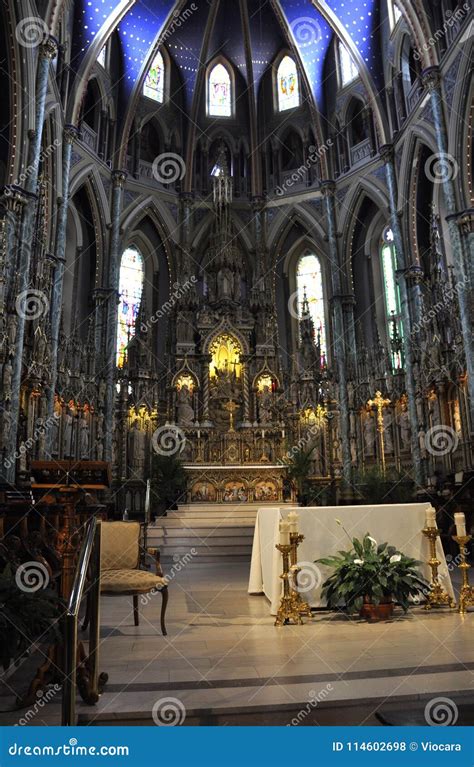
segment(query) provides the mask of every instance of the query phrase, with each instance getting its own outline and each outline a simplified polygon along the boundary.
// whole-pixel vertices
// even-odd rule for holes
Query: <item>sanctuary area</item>
[[[450,725],[474,723],[472,530],[474,493],[473,18],[471,3],[449,0],[47,0],[0,3],[0,661],[0,716],[6,725]]]

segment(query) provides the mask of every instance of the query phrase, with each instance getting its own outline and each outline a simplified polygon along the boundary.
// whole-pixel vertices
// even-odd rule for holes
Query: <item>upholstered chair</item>
[[[133,597],[134,626],[139,626],[138,596],[153,592],[160,591],[162,597],[161,624],[162,633],[166,636],[165,616],[168,599],[168,591],[167,582],[162,573],[158,549],[148,549],[143,557],[141,553],[142,527],[139,522],[129,521],[103,522],[101,526],[101,593],[120,596],[128,595]],[[155,563],[155,574],[141,568],[146,555],[153,556]]]

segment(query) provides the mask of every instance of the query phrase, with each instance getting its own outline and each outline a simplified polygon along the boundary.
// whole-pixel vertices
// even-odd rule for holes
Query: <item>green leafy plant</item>
[[[301,447],[297,450],[289,452],[285,462],[288,467],[288,478],[293,481],[296,487],[298,501],[301,506],[308,505],[310,494],[310,487],[309,478],[311,473],[314,445],[305,450]]]
[[[181,461],[177,455],[163,455],[157,454],[153,456],[152,469],[152,480],[151,485],[152,495],[161,505],[164,511],[175,506],[179,500],[185,501],[186,497],[187,479],[185,470]]]
[[[333,568],[333,572],[323,584],[322,595],[331,609],[336,609],[343,603],[348,612],[359,612],[364,602],[364,598],[375,605],[387,600],[393,600],[399,603],[405,612],[409,609],[410,600],[428,591],[430,587],[417,568],[422,563],[405,555],[386,543],[379,544],[367,533],[362,540],[352,538],[352,548],[347,551],[338,551],[339,555],[316,560],[317,563]]]
[[[413,499],[414,489],[413,483],[406,480],[406,475],[402,475],[394,469],[390,469],[384,474],[378,466],[374,466],[356,473],[354,477],[354,484],[358,498],[363,503],[369,504],[390,503],[404,503],[409,502]]]
[[[15,578],[15,571],[9,563],[0,574],[0,664],[6,671],[12,662],[17,661],[31,646],[35,641],[50,642],[60,637],[59,620],[61,613],[61,602],[56,592],[51,589],[43,589],[33,592],[26,592],[17,585]]]

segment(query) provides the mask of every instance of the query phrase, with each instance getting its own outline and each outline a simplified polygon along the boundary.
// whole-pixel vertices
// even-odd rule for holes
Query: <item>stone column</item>
[[[24,207],[19,239],[18,298],[26,304],[36,216],[38,176],[43,130],[45,108],[50,62],[57,54],[57,42],[50,36],[40,48],[38,57],[34,130],[30,131],[30,140],[28,152],[28,164],[25,183],[26,203]],[[26,315],[24,311],[18,311],[18,318],[12,381],[11,421],[9,438],[11,451],[15,453],[18,430],[18,423],[20,411],[20,395]],[[15,465],[13,461],[7,472],[7,480],[13,484],[15,480]]]
[[[456,173],[450,163],[455,160],[448,153],[448,142],[439,71],[438,67],[430,67],[423,72],[422,76],[424,85],[428,87],[430,94],[433,119],[439,156],[440,182],[442,186],[447,212],[447,220],[452,249],[455,279],[459,289],[456,291],[459,305],[461,328],[468,378],[468,388],[470,400],[471,423],[474,423],[474,341],[472,313],[469,302],[469,272],[466,264],[469,259],[469,254],[464,254],[460,231],[456,222],[457,214],[456,198],[454,180]]]
[[[54,414],[54,398],[56,389],[58,373],[58,351],[64,277],[67,219],[69,199],[69,189],[72,147],[78,132],[74,126],[68,124],[64,129],[62,150],[63,154],[62,177],[62,195],[58,200],[58,208],[56,238],[56,267],[51,298],[51,349],[50,384],[47,397],[48,407],[48,418],[52,418]],[[53,437],[52,430],[48,431],[48,445],[50,452],[52,448],[51,441]]]
[[[119,294],[118,296],[121,238],[120,219],[121,215],[123,198],[123,189],[126,177],[126,172],[121,170],[115,170],[112,175],[113,182],[111,220],[111,231],[109,257],[109,277],[108,282],[109,294],[107,312],[107,325],[105,359],[106,379],[105,430],[105,461],[112,461],[112,447],[114,424],[115,392],[116,348],[118,310]]]
[[[347,389],[343,307],[341,288],[340,268],[338,254],[335,201],[334,197],[335,185],[333,181],[326,180],[321,183],[321,189],[324,199],[326,215],[328,238],[330,270],[332,279],[333,319],[333,347],[339,383],[339,401],[344,480],[349,484],[351,480],[351,462],[349,424],[349,415]]]
[[[379,150],[385,164],[391,221],[391,226],[394,237],[395,248],[397,256],[399,278],[398,283],[400,292],[401,312],[404,332],[403,337],[405,364],[405,377],[411,428],[411,446],[415,481],[420,488],[423,484],[423,474],[419,442],[419,428],[416,403],[416,389],[414,375],[411,330],[411,321],[408,297],[406,259],[404,246],[397,206],[397,188],[392,146],[386,145]]]

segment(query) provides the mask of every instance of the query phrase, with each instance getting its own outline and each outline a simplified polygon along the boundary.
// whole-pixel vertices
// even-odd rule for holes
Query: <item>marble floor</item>
[[[448,609],[427,613],[418,607],[405,616],[400,611],[390,623],[370,624],[320,611],[304,625],[275,628],[266,597],[247,595],[248,563],[230,565],[189,563],[171,582],[167,620],[168,636],[163,638],[159,629],[160,595],[155,595],[140,610],[140,627],[134,628],[131,598],[102,598],[101,669],[109,674],[109,682],[96,707],[77,704],[80,724],[153,724],[153,720],[176,716],[187,724],[345,724],[377,724],[376,713],[383,706],[428,702],[442,695],[458,706],[474,697],[474,647],[472,636],[474,613],[463,617]],[[31,724],[58,724],[59,700],[54,699],[33,717]],[[22,712],[1,715],[4,724],[17,722]]]

